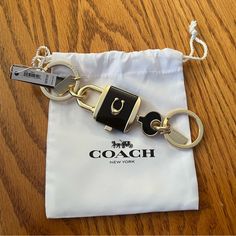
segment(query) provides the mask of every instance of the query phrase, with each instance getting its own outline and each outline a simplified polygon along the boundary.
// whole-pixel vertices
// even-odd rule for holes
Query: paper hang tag
[[[11,76],[10,74],[11,79],[21,81],[30,83],[47,87],[49,87],[53,88],[64,79],[60,77],[55,74],[50,73],[33,68],[31,68],[21,65],[13,65],[11,68]]]

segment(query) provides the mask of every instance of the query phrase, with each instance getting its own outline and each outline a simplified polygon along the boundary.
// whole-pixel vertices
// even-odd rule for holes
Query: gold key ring
[[[164,134],[165,139],[171,144],[179,148],[186,149],[191,148],[195,146],[201,141],[202,137],[203,137],[204,129],[202,122],[198,116],[193,112],[189,110],[183,109],[178,109],[168,112],[167,115],[164,117],[163,122],[163,127],[167,127],[169,124],[169,119],[178,114],[186,114],[194,118],[198,126],[198,136],[192,143],[186,144],[182,144],[178,143],[172,139],[170,134],[166,133],[167,134]]]
[[[80,83],[80,76],[78,71],[70,62],[64,61],[52,61],[48,63],[45,68],[43,68],[46,72],[49,68],[50,69],[55,66],[60,66],[58,65],[64,66],[68,68],[72,71],[74,76],[75,76],[75,82],[74,91],[78,91]],[[40,86],[41,90],[45,96],[46,96],[50,99],[57,101],[65,101],[73,97],[69,91],[64,95],[60,96],[60,95],[54,93],[54,94],[49,91],[48,88],[46,88],[42,86]]]

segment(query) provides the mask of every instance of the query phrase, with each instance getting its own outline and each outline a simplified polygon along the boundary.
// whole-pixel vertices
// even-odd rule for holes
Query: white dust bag
[[[110,215],[118,215],[138,213],[184,210],[198,210],[198,189],[193,154],[192,150],[181,150],[170,145],[162,135],[151,137],[144,135],[139,124],[135,123],[127,134],[115,130],[111,132],[104,130],[104,125],[95,120],[90,112],[78,106],[76,99],[63,102],[50,101],[47,143],[46,168],[46,214],[48,218],[80,217]],[[142,101],[139,114],[143,115],[151,111],[157,111],[164,115],[170,110],[178,108],[187,108],[183,71],[183,59],[185,58],[181,52],[171,49],[128,52],[114,51],[99,53],[52,53],[52,61],[69,61],[81,74],[81,85],[93,84],[103,88],[107,85],[112,85],[132,93],[141,97]],[[189,138],[190,136],[189,122],[187,117],[182,117],[174,121],[174,126]],[[64,67],[60,67],[53,71],[63,73]],[[126,156],[120,154],[121,150]]]

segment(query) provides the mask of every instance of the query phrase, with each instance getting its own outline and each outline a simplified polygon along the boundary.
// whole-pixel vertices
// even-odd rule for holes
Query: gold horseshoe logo
[[[111,113],[114,115],[118,115],[121,111],[123,108],[125,101],[123,100],[121,100],[121,107],[118,109],[114,108],[114,105],[116,101],[120,100],[120,99],[116,97],[113,101],[111,105]]]

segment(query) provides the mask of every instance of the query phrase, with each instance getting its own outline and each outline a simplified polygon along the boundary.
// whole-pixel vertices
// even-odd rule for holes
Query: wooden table
[[[236,167],[235,136],[235,79],[236,39],[235,20],[236,2],[232,0],[188,0],[134,1],[100,0],[75,1],[43,0],[0,0],[0,53],[1,57],[0,112],[0,234],[236,234]],[[52,51],[97,52],[112,50],[123,50],[128,51],[170,47],[188,54],[189,50],[189,40],[188,25],[193,18],[198,21],[199,36],[208,44],[209,54],[206,60],[201,62],[191,61],[184,64],[184,69],[189,109],[199,114],[205,126],[205,135],[201,144],[194,150],[200,195],[200,211],[195,211],[143,214],[137,215],[69,219],[47,220],[45,216],[44,201],[45,159],[48,104],[48,99],[42,95],[38,87],[27,84],[14,82],[9,79],[9,68],[14,63],[29,65],[37,47],[46,44]],[[197,45],[196,55],[202,55],[202,49]]]

